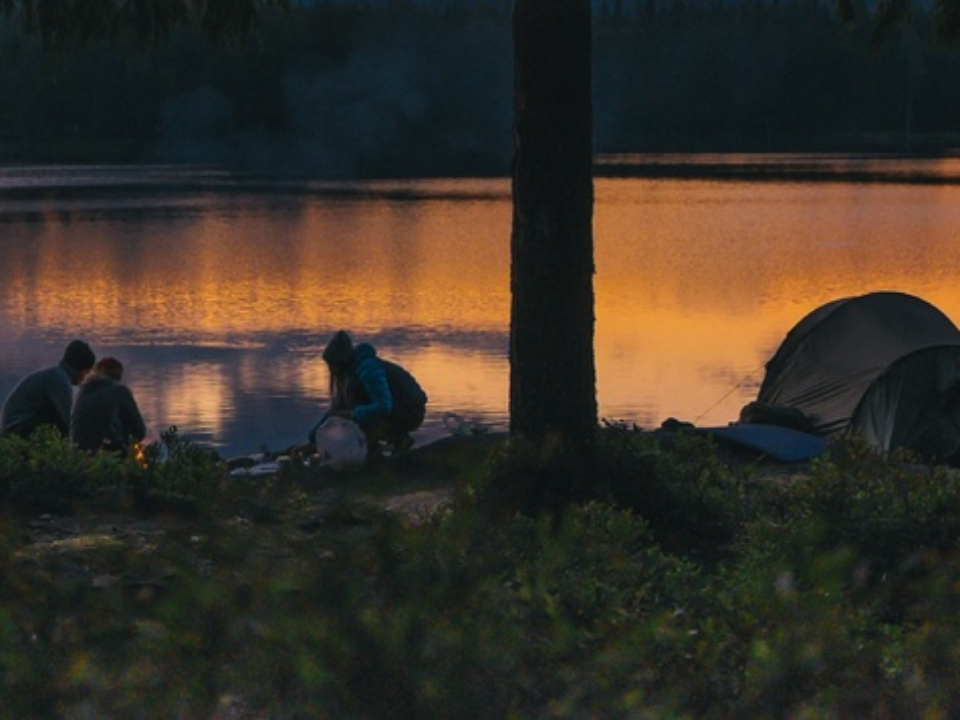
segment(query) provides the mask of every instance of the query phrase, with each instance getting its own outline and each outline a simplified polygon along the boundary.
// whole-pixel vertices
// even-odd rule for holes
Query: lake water
[[[343,328],[415,372],[432,399],[420,442],[443,433],[443,414],[451,411],[499,429],[507,428],[508,380],[510,189],[509,179],[443,179],[338,183],[243,177],[200,167],[0,167],[0,397],[31,369],[54,363],[70,338],[85,337],[99,354],[119,356],[153,435],[174,424],[190,439],[213,443],[225,456],[300,443],[326,403],[326,372],[319,353],[334,330]],[[671,157],[605,157],[597,168],[595,217],[596,357],[600,416],[654,428],[669,416],[703,425],[726,424],[756,395],[766,362],[795,321],[827,300],[882,289],[916,293],[960,321],[960,161],[844,158]]]

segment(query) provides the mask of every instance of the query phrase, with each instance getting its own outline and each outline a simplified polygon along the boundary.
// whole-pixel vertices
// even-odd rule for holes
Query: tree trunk
[[[596,385],[594,355],[592,120],[591,82],[592,41],[590,0],[516,0],[514,10],[515,94],[515,143],[513,173],[513,213],[511,283],[510,434],[533,442],[539,449],[559,450],[576,464],[591,457],[597,425]]]

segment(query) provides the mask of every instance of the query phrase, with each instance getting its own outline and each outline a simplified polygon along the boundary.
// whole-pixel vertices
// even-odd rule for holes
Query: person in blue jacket
[[[394,455],[413,446],[414,440],[410,433],[420,427],[425,417],[427,395],[411,374],[399,365],[379,357],[374,347],[367,342],[354,345],[347,331],[339,330],[330,341],[322,354],[329,371],[330,408],[309,433],[309,443],[316,444],[316,432],[329,416],[338,416],[352,420],[358,424],[367,437],[369,447],[375,449],[384,441]]]

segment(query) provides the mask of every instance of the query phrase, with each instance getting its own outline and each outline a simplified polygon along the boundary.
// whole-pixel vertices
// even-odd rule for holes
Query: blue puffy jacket
[[[351,373],[362,386],[365,402],[355,405],[352,409],[354,419],[362,427],[368,426],[373,421],[387,417],[393,409],[393,400],[385,370],[373,346],[366,342],[355,345]]]

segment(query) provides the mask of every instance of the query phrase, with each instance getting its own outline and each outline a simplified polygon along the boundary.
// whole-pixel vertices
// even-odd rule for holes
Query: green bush
[[[777,716],[776,708],[790,707],[802,714],[816,716],[951,717],[960,709],[960,676],[956,671],[957,586],[960,487],[956,471],[945,467],[923,467],[896,456],[884,457],[856,441],[843,441],[812,465],[809,473],[781,483],[777,501],[755,515],[737,545],[736,560],[727,568],[724,583],[741,610],[737,626],[750,634],[740,706],[754,715]]]
[[[0,438],[0,496],[5,502],[49,509],[61,509],[70,506],[74,501],[91,497],[101,488],[116,486],[134,467],[112,454],[93,455],[80,451],[52,427],[43,427],[28,439],[12,436]]]
[[[842,442],[808,467],[771,475],[726,460],[710,442],[689,435],[662,439],[628,428],[606,428],[594,495],[550,516],[508,512],[494,499],[499,487],[510,491],[511,462],[549,481],[549,465],[508,446],[483,472],[475,468],[455,505],[414,526],[388,513],[324,501],[293,484],[261,489],[256,502],[273,504],[271,511],[237,516],[236,490],[224,491],[223,469],[200,450],[183,447],[156,466],[122,478],[154,483],[167,494],[209,493],[211,512],[201,526],[186,515],[164,516],[162,543],[105,544],[78,557],[32,551],[12,517],[0,523],[0,696],[13,699],[3,710],[19,716],[212,716],[231,698],[267,717],[601,717],[608,718],[955,717],[960,711],[960,556],[956,544],[960,490],[954,470],[914,465]],[[92,485],[119,481],[108,471],[96,482],[90,466],[47,438],[48,465],[80,473]],[[325,506],[324,521],[296,519]],[[15,477],[5,451],[0,478]],[[708,538],[722,545],[723,552],[708,552]]]
[[[648,520],[663,544],[670,548],[698,554],[703,559],[715,559],[735,540],[755,500],[746,479],[752,466],[725,463],[712,438],[682,430],[666,433],[647,433],[621,425],[608,425],[598,436],[598,466],[593,485],[594,496],[632,510]]]
[[[222,486],[225,471],[219,458],[205,449],[179,438],[174,427],[167,431],[160,442],[143,447],[133,446],[123,455],[112,453],[90,453],[79,449],[51,427],[43,427],[27,439],[15,436],[0,438],[0,502],[35,509],[64,510],[77,503],[106,502],[117,504],[133,504],[142,509],[174,503],[209,503]]]

